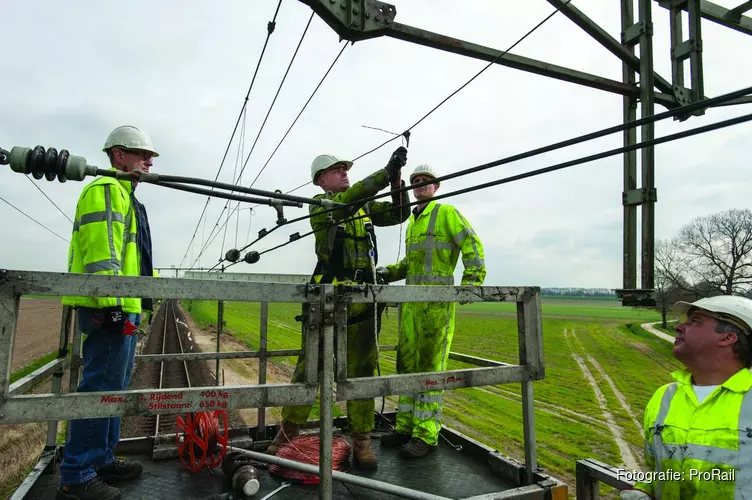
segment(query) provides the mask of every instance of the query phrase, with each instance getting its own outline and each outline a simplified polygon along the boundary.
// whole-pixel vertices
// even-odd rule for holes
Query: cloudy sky
[[[28,0],[6,10],[3,23],[0,92],[0,147],[45,145],[66,149],[103,168],[108,165],[101,147],[109,131],[123,123],[145,128],[161,154],[153,168],[160,173],[215,178],[277,6],[277,0],[204,2],[129,2],[127,6],[92,1],[61,4]],[[489,284],[621,288],[622,174],[620,156],[449,199],[467,216],[484,242]],[[287,191],[309,180],[311,159],[324,152],[354,158],[390,137],[363,125],[401,132],[487,64],[483,62],[386,37],[350,45],[254,186]],[[494,65],[412,131],[407,172],[420,163],[430,163],[441,173],[449,173],[622,122],[621,96]],[[750,208],[749,139],[752,127],[749,123],[656,147],[657,237],[669,237],[694,217],[732,208]],[[188,247],[207,197],[146,185],[137,191],[150,212],[157,266],[212,266],[226,250],[275,225],[275,213],[270,207],[246,208],[199,258],[199,251],[217,222],[226,201],[212,198],[192,246]],[[504,50],[554,9],[548,2],[396,0],[396,21]],[[286,82],[242,176],[245,186],[256,176],[342,46],[334,32],[316,15]],[[249,101],[241,167],[312,11],[297,0],[284,0]],[[621,62],[559,13],[511,52],[621,80]],[[4,230],[0,268],[65,271],[67,244],[0,201]],[[703,40],[706,95],[713,96],[752,85],[752,67],[742,55],[752,53],[752,37],[703,21]],[[28,180],[6,168],[1,171],[0,196],[67,239],[72,225]],[[620,146],[620,133],[598,140],[443,183],[441,193]],[[236,265],[233,271],[310,273],[315,262],[311,237],[266,255],[255,265]],[[665,120],[656,125],[658,137],[749,112],[751,105],[716,108],[684,123]],[[654,11],[656,71],[671,80],[668,12],[655,4]],[[575,0],[574,4],[619,39],[619,1]],[[72,218],[82,184],[33,181]],[[397,141],[355,163],[350,179],[357,180],[384,166]],[[400,227],[379,230],[381,265],[398,257]],[[282,228],[257,244],[258,251],[287,240],[289,233],[309,231],[307,222]],[[236,135],[219,179],[232,183],[241,134]],[[307,208],[290,208],[287,218],[307,213]],[[311,196],[319,189],[310,185],[295,194]]]

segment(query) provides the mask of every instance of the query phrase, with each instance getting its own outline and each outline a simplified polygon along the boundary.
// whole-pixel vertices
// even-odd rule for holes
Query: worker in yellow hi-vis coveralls
[[[377,269],[377,273],[386,283],[406,279],[406,285],[454,285],[454,273],[460,254],[464,267],[461,284],[481,286],[485,278],[486,272],[482,242],[469,223],[454,206],[438,203],[431,199],[441,183],[437,182],[413,189],[415,197],[420,201],[410,217],[406,235],[406,256],[397,264]],[[412,373],[445,370],[454,330],[456,302],[434,302],[430,303],[406,303],[402,304],[401,331],[398,343],[397,373]],[[441,426],[442,391],[430,391],[424,393],[400,396],[399,400],[395,432],[381,438],[382,446],[393,447],[402,445],[401,454],[409,459],[425,456],[436,448]],[[411,185],[438,178],[429,165],[419,165],[410,176]]]

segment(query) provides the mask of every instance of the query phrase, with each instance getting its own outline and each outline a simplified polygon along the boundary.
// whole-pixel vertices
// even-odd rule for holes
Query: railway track
[[[185,353],[180,326],[175,310],[175,300],[168,300],[163,305],[163,318],[161,332],[161,347],[160,354],[180,354]],[[156,388],[191,388],[191,378],[188,367],[188,361],[163,361],[154,364],[158,366],[159,375]],[[151,436],[174,433],[176,429],[175,415],[167,414],[145,416],[142,425],[144,435]]]
[[[136,365],[130,389],[159,388],[171,389],[217,385],[214,377],[204,361],[191,360],[185,361],[141,362]],[[194,344],[185,321],[181,320],[182,312],[176,300],[165,300],[155,315],[149,335],[145,340],[141,354],[174,354],[195,352],[198,350]],[[121,428],[121,438],[134,437],[153,437],[176,433],[176,412],[156,415],[129,417],[124,417]]]

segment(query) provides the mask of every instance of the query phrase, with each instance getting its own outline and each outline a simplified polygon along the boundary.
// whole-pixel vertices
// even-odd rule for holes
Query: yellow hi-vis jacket
[[[454,272],[461,253],[464,269],[460,285],[482,285],[486,275],[484,260],[484,251],[481,241],[469,223],[454,206],[430,201],[417,218],[411,213],[406,234],[406,255],[398,264],[386,266],[390,274],[390,281],[406,280],[406,285],[454,285]]]
[[[114,179],[109,177],[101,177],[89,183],[83,190],[77,204],[68,258],[68,273],[86,273],[102,275],[140,276],[140,253],[137,243],[137,225],[135,212],[131,199],[132,186],[131,181]],[[141,298],[66,296],[61,299],[63,305],[99,308],[121,306],[124,312],[138,314],[142,313]]]
[[[752,372],[744,367],[718,387],[700,403],[693,389],[691,373],[685,368],[672,373],[677,382],[664,385],[655,392],[646,408],[644,420],[646,471],[641,472],[634,487],[644,491],[656,499],[732,499],[752,498],[752,387]]]

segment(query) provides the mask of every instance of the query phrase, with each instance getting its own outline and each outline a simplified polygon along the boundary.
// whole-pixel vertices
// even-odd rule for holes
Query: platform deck
[[[347,472],[414,489],[455,499],[488,493],[504,491],[515,487],[495,475],[484,462],[463,451],[459,451],[442,441],[436,451],[420,459],[405,459],[400,456],[398,450],[382,448],[378,439],[373,439],[374,451],[379,457],[379,468],[372,471],[361,471],[351,467]],[[139,499],[189,499],[204,500],[224,498],[228,500],[233,497],[221,494],[232,492],[220,468],[213,470],[202,469],[199,473],[193,473],[184,468],[179,459],[153,461],[149,456],[135,456],[130,458],[141,460],[144,465],[144,471],[141,477],[130,482],[121,484],[122,500]],[[401,497],[333,480],[333,498],[339,500],[395,500]],[[56,470],[50,474],[43,474],[25,497],[29,500],[54,500],[59,474]],[[274,500],[301,500],[318,498],[318,485],[293,484],[274,495]],[[261,490],[251,498],[259,499],[277,488],[284,481],[266,470],[260,469]]]

